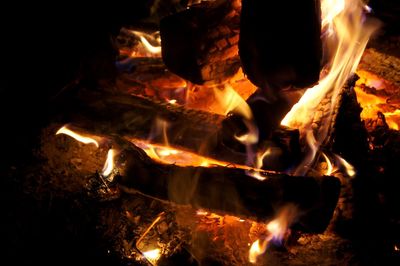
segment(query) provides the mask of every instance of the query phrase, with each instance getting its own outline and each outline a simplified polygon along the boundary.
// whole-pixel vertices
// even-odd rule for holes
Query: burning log
[[[240,64],[237,45],[238,41],[240,1],[236,0],[232,1],[225,1],[205,2],[199,5],[195,5],[184,11],[167,17],[161,20],[160,27],[160,32],[162,40],[162,56],[165,63],[170,70],[180,76],[196,84],[213,83],[219,83],[231,77],[238,71]]]
[[[178,204],[191,205],[197,208],[209,209],[218,213],[227,214],[264,221],[272,218],[280,208],[289,204],[295,205],[299,212],[298,224],[304,231],[321,232],[326,229],[336,205],[340,190],[340,181],[334,177],[326,176],[318,178],[305,176],[301,177],[269,172],[259,173],[266,179],[260,180],[247,175],[247,170],[227,167],[183,167],[172,164],[164,164],[156,162],[149,158],[145,152],[134,145],[120,139],[116,141],[123,149],[120,156],[123,160],[117,163],[124,166],[120,176],[116,179],[121,185],[123,191],[135,193],[139,192],[158,199],[170,201]]]
[[[155,144],[168,145],[176,148],[193,152],[203,156],[237,164],[246,164],[247,157],[244,145],[237,141],[233,144],[233,136],[243,134],[240,127],[241,123],[233,124],[224,116],[187,108],[179,105],[162,102],[157,102],[141,97],[104,91],[96,92],[79,87],[79,95],[72,95],[70,101],[57,104],[58,108],[66,107],[58,112],[61,114],[60,123],[70,123],[79,128],[98,135],[113,135],[122,136],[129,139],[135,139],[148,140]],[[272,134],[272,139],[284,152],[283,156],[288,156],[294,160],[293,156],[299,156],[299,136],[297,131],[282,127]],[[282,161],[286,166],[294,162]]]
[[[282,88],[290,86],[307,87],[319,81],[320,65],[322,54],[320,10],[320,2],[315,0],[301,1],[284,1],[242,0],[240,29],[239,52],[244,71],[252,82],[262,88]]]

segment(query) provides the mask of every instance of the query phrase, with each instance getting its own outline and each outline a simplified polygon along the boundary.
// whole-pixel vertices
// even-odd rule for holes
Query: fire
[[[281,211],[275,219],[266,224],[266,228],[269,235],[262,240],[258,239],[251,245],[249,252],[249,262],[256,263],[257,257],[265,253],[269,243],[272,241],[281,244],[287,232],[290,225],[294,220],[296,215],[296,211],[295,207],[291,206],[287,206],[281,210]]]
[[[333,168],[332,164],[330,160],[326,155],[325,153],[322,153],[322,155],[326,161],[327,165],[327,170],[325,174],[325,175],[329,175],[328,176],[332,174],[333,170]]]
[[[161,256],[161,250],[158,248],[144,252],[143,253],[143,254],[147,260],[149,260],[154,266],[158,260]]]
[[[94,139],[90,137],[79,134],[69,129],[65,126],[62,126],[56,133],[56,135],[60,134],[64,134],[69,136],[80,142],[86,144],[90,144],[90,143],[94,144],[96,147],[100,147],[99,146],[98,142]]]
[[[216,160],[199,155],[188,151],[177,149],[167,146],[154,144],[141,140],[133,139],[130,141],[140,148],[144,150],[149,157],[155,160],[165,164],[175,164],[181,166],[198,166],[209,167],[213,165],[227,166],[231,163]]]
[[[360,77],[360,78],[356,85],[355,90],[357,97],[357,99],[363,109],[362,108],[361,117],[363,120],[372,119],[376,119],[379,112],[383,113],[387,124],[391,129],[398,130],[400,129],[400,109],[392,110],[397,107],[391,105],[388,101],[388,97],[381,95],[375,95],[371,93],[368,93],[362,89],[362,86],[365,85],[369,87],[374,88],[378,91],[387,87],[391,86],[385,81],[368,72],[359,70],[357,73]]]
[[[272,149],[268,148],[263,152],[258,152],[256,156],[255,168],[257,169],[261,169],[263,165],[263,162],[264,158],[271,154],[271,150]],[[247,174],[261,181],[266,179],[266,177],[261,175],[262,174],[258,171],[248,171]]]
[[[102,175],[106,177],[108,177],[111,173],[114,168],[114,158],[116,154],[117,153],[115,149],[109,149],[107,156],[107,158],[102,171]]]
[[[354,177],[356,174],[355,168],[349,163],[344,159],[338,155],[335,155],[336,158],[339,162],[345,169],[346,172],[349,177]]]
[[[267,239],[266,239],[260,243],[260,241],[259,239],[252,243],[249,253],[249,262],[252,263],[256,263],[257,259],[258,256],[264,253],[267,247],[268,241]]]
[[[139,31],[129,31],[133,34],[140,38],[140,43],[145,53],[146,53],[151,57],[160,57],[161,55],[161,40],[159,36],[159,32],[154,32],[153,34],[149,34]],[[136,51],[132,52],[131,57],[136,57],[141,55],[136,52]],[[157,45],[153,45],[149,42],[155,43]]]
[[[321,73],[321,78],[318,84],[307,90],[297,104],[295,104],[280,124],[299,129],[303,137],[307,136],[311,156],[307,156],[302,163],[298,167],[295,174],[304,175],[307,171],[315,156],[315,152],[324,141],[329,131],[329,127],[333,109],[336,104],[338,95],[341,89],[350,75],[355,72],[370,36],[371,36],[378,26],[365,23],[365,6],[361,0],[322,0],[321,3],[323,32],[325,32],[324,40],[326,49],[323,53],[330,56],[325,68]],[[327,120],[324,120],[323,127],[319,132],[318,136],[314,136],[311,126],[313,121],[315,111],[322,101],[329,93],[330,96],[330,108],[327,112]],[[315,140],[315,143],[311,143],[310,140]]]
[[[177,104],[177,100],[176,99],[172,99],[167,101],[171,104]]]
[[[385,112],[383,113],[386,119],[387,125],[388,123],[389,128],[391,128],[395,130],[399,130],[400,126],[400,109],[398,109],[392,112]]]

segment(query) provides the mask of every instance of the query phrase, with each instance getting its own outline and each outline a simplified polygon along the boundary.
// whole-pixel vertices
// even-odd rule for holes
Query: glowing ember
[[[147,258],[145,259],[149,260],[154,266],[160,257],[161,255],[161,250],[158,248],[144,252],[143,251],[143,255]]]
[[[116,150],[112,149],[108,150],[107,159],[103,168],[102,173],[103,176],[108,177],[111,173],[114,168],[114,157],[116,154]]]
[[[315,152],[325,139],[329,131],[329,127],[333,109],[336,104],[338,95],[341,89],[350,75],[355,72],[369,38],[376,29],[377,25],[366,24],[364,15],[365,7],[362,0],[323,0],[321,2],[323,29],[325,33],[324,40],[326,49],[323,54],[331,55],[325,68],[322,72],[319,84],[307,90],[298,103],[294,105],[290,111],[281,122],[282,125],[288,126],[294,128],[298,128],[303,137],[307,136],[308,143],[311,148],[309,152],[312,156],[306,156],[302,163],[296,169],[295,174],[304,175],[308,170],[315,156]],[[320,129],[318,136],[315,136],[311,127],[315,111],[321,102],[329,93],[330,96],[330,110],[327,110],[327,121],[323,123],[324,127]],[[315,143],[311,143],[310,140],[315,140]]]
[[[56,135],[60,134],[64,134],[69,136],[82,143],[87,144],[93,143],[96,147],[100,147],[99,146],[98,142],[94,139],[90,137],[85,136],[77,133],[69,129],[65,126],[62,126],[56,133]]]

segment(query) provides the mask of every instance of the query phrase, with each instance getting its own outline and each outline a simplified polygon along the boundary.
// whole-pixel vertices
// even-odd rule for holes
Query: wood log
[[[156,144],[164,144],[167,136],[168,144],[176,148],[193,152],[203,156],[236,164],[246,164],[248,159],[244,145],[234,139],[234,135],[241,135],[246,128],[240,128],[240,121],[232,121],[224,116],[214,114],[164,102],[157,102],[141,97],[123,94],[117,92],[93,91],[78,87],[76,93],[72,91],[70,96],[64,95],[61,102],[56,103],[60,116],[57,120],[61,123],[67,123],[97,135],[117,135],[132,139],[148,140]],[[298,149],[299,136],[297,131],[279,127],[272,135],[271,140],[284,152],[283,156],[289,158],[299,156]],[[289,165],[294,163],[286,160],[284,165]],[[282,163],[275,169],[283,169]]]
[[[187,10],[168,16],[161,20],[160,25],[160,31],[162,42],[162,57],[167,67],[176,74],[196,84],[215,83],[219,83],[233,76],[238,70],[240,66],[237,43],[238,43],[240,2],[239,0],[229,1],[219,1],[212,2],[204,2],[200,4],[192,6]]]
[[[263,221],[271,220],[279,209],[290,204],[296,206],[298,211],[298,218],[297,223],[304,231],[321,232],[325,230],[331,218],[337,202],[340,190],[340,182],[336,177],[325,176],[320,178],[291,176],[270,172],[260,172],[266,179],[262,181],[248,175],[245,169],[222,167],[182,167],[173,164],[169,165],[156,162],[149,158],[144,151],[121,139],[115,141],[123,150],[120,154],[120,159],[117,164],[122,165],[119,177],[115,179],[124,191],[136,193],[140,192],[157,199],[170,201],[178,204],[191,205],[196,208],[204,208],[222,214],[226,214]]]
[[[295,1],[297,0],[281,1],[247,0],[242,0],[240,29],[239,52],[244,71],[252,82],[263,89],[272,88],[281,89],[289,86],[304,87],[310,86],[319,80],[320,64],[322,53],[320,11],[320,5],[319,0]]]

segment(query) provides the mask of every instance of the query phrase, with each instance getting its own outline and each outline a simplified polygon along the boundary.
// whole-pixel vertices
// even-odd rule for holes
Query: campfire
[[[92,210],[90,219],[95,219],[98,241],[104,241],[107,253],[118,258],[123,265],[310,265],[351,264],[357,257],[350,236],[360,215],[359,204],[364,199],[359,187],[374,175],[388,178],[394,170],[392,157],[400,154],[400,85],[396,72],[400,67],[400,59],[367,47],[368,42],[382,24],[370,14],[373,10],[361,0],[316,0],[280,2],[240,0],[168,1],[175,11],[165,14],[157,13],[157,3],[151,8],[157,16],[156,30],[147,29],[145,24],[123,26],[115,40],[118,49],[113,78],[101,77],[93,85],[82,80],[69,84],[55,99],[57,107],[51,122],[42,132],[39,156],[45,161],[40,172],[48,176],[50,189],[65,197],[72,197]],[[391,252],[397,252],[400,242],[390,241]],[[393,70],[392,75],[383,69],[389,65]],[[344,255],[335,258],[340,246]],[[319,254],[325,251],[326,255],[323,262]]]

